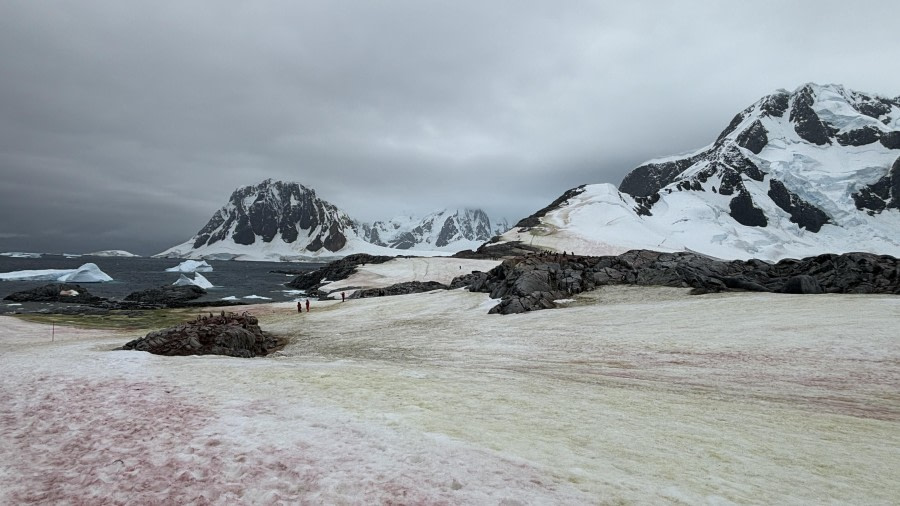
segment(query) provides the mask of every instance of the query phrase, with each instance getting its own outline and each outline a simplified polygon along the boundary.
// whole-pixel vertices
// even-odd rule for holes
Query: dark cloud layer
[[[606,2],[236,1],[127,2],[87,0],[79,2],[12,0],[0,3],[0,250],[86,251],[118,247],[149,255],[186,239],[196,232],[236,187],[270,178],[299,181],[361,220],[384,219],[403,211],[424,212],[443,207],[478,206],[513,221],[543,206],[569,188],[582,183],[619,182],[626,172],[646,159],[697,148],[712,141],[735,113],[776,88],[794,88],[806,82],[842,83],[852,88],[894,96],[900,94],[896,55],[900,40],[892,20],[900,19],[900,4],[889,1],[847,3],[834,1],[752,2],[687,1]]]

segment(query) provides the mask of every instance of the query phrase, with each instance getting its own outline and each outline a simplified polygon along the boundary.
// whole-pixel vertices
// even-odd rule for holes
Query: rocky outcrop
[[[798,196],[786,188],[784,184],[780,181],[773,179],[770,182],[770,188],[768,195],[777,206],[791,215],[790,221],[798,224],[801,228],[805,228],[812,232],[819,232],[823,225],[831,222],[827,215],[818,208]]]
[[[472,276],[466,280],[471,291],[488,293],[502,301],[489,312],[503,314],[518,313],[556,307],[554,301],[605,285],[626,284],[692,288],[696,294],[734,290],[791,293],[879,293],[900,294],[900,261],[895,257],[865,253],[829,254],[798,260],[785,260],[772,264],[757,260],[739,261],[722,261],[691,253],[665,253],[643,250],[634,250],[618,256],[591,257],[553,254],[542,254],[510,259],[488,272]]]
[[[448,286],[435,281],[428,281],[424,282],[417,281],[407,282],[395,284],[384,288],[375,288],[358,290],[349,297],[355,299],[387,296],[402,295],[427,292],[435,290],[445,290],[449,288]]]
[[[124,301],[129,302],[134,302],[164,307],[182,307],[186,302],[192,301],[201,297],[207,293],[205,289],[195,285],[183,285],[179,286],[166,286],[138,291],[125,296]]]
[[[870,215],[878,214],[887,209],[900,209],[900,157],[898,157],[887,174],[874,183],[864,187],[852,195],[857,208],[865,211]]]
[[[307,291],[307,293],[312,293],[327,282],[331,282],[346,279],[356,271],[357,266],[365,264],[380,264],[396,258],[388,256],[378,256],[366,254],[354,254],[329,263],[319,269],[301,274],[286,284],[286,286],[295,289]]]
[[[53,283],[39,287],[10,294],[3,299],[18,303],[28,302],[59,302],[77,304],[97,304],[107,300],[93,295],[80,285],[76,284],[62,283]]]
[[[144,337],[126,343],[121,349],[143,351],[166,356],[205,355],[212,354],[247,358],[266,355],[284,346],[286,342],[263,332],[260,328],[256,318],[246,313],[242,315],[223,312],[219,315],[199,316],[196,320],[184,323],[177,326],[149,333]]]

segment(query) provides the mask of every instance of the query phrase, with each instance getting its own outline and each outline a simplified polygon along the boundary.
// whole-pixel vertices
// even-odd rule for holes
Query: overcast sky
[[[479,207],[513,222],[548,204],[566,190],[583,183],[619,182],[628,171],[648,159],[698,148],[712,141],[738,111],[778,88],[794,89],[807,82],[833,83],[888,96],[900,96],[900,1],[882,1],[468,1],[92,1],[1,0],[0,19],[0,251],[84,252],[116,248],[150,255],[194,236],[237,187],[271,178],[302,183],[358,220],[373,221],[405,212],[424,213],[447,207]]]

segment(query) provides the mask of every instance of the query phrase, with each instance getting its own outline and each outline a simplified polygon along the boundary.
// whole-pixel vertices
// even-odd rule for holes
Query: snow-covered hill
[[[712,144],[689,154],[652,160],[628,173],[618,190],[610,184],[587,185],[570,190],[546,208],[525,219],[501,237],[501,242],[517,241],[549,249],[587,254],[615,254],[637,248],[671,251],[691,250],[722,258],[757,258],[771,260],[828,253],[863,251],[900,256],[900,99],[856,92],[837,85],[806,84],[791,93],[780,89],[740,112]]]
[[[401,216],[388,221],[377,221],[371,225],[365,225],[361,227],[366,240],[371,243],[392,248],[407,250],[432,250],[456,252],[465,249],[474,249],[494,236],[501,234],[509,228],[505,218],[493,226],[487,214],[479,209],[463,209],[461,210],[444,210],[430,214],[421,219],[410,216]]]
[[[356,253],[367,253],[375,255],[409,255],[412,249],[419,256],[445,256],[464,249],[471,249],[509,228],[503,219],[499,225],[503,230],[492,229],[489,217],[481,210],[441,211],[420,220],[411,217],[368,225],[355,221],[334,205],[317,197],[315,191],[297,183],[267,180],[256,185],[238,188],[231,196],[227,204],[217,211],[205,226],[191,239],[160,253],[155,257],[284,261],[291,260],[326,261]]]

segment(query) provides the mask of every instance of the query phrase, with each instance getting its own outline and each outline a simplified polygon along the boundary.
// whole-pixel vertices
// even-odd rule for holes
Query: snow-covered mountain
[[[481,210],[447,211],[435,213],[421,220],[411,218],[366,224],[355,221],[334,205],[317,197],[315,191],[297,183],[266,180],[257,185],[241,187],[234,191],[229,200],[194,237],[154,256],[158,257],[254,260],[328,260],[356,253],[383,255],[407,255],[413,248],[416,255],[427,256],[449,255],[463,249],[474,248],[499,232],[493,230],[486,214]],[[504,219],[500,226],[507,226]]]
[[[361,226],[364,238],[371,243],[392,248],[407,250],[420,250],[459,251],[465,249],[474,249],[494,236],[501,234],[509,228],[505,218],[493,226],[487,214],[479,209],[463,209],[461,210],[444,210],[430,214],[420,219],[410,216],[401,216],[388,221],[377,221],[370,225]]]
[[[574,188],[503,235],[500,242],[516,241],[549,249],[587,254],[615,254],[637,248],[671,251],[691,250],[722,258],[759,258],[768,260],[853,251],[865,251],[900,256],[900,97],[891,98],[853,91],[838,85],[807,84],[792,92],[781,90],[765,97],[738,114],[712,144],[691,153],[652,160],[629,172],[617,190],[612,184],[596,184]]]

